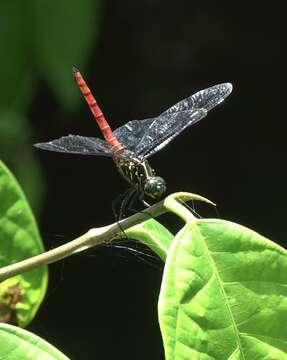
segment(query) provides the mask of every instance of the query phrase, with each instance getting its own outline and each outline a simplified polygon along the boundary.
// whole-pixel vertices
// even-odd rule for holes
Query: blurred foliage
[[[39,88],[39,80],[45,80],[64,109],[72,110],[77,106],[80,99],[76,87],[71,87],[71,67],[74,63],[85,69],[91,53],[93,49],[99,28],[99,22],[101,10],[101,0],[95,0],[72,1],[64,0],[56,3],[46,0],[33,0],[26,2],[19,0],[3,0],[0,4],[0,47],[1,51],[0,64],[1,83],[0,94],[0,158],[4,159],[15,172],[25,191],[33,208],[37,210],[40,205],[43,192],[43,179],[39,165],[33,152],[32,143],[33,132],[27,114],[33,103],[34,96]]]

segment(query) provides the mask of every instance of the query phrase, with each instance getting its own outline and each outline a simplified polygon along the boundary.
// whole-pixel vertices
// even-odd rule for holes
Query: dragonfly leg
[[[144,195],[136,188],[130,188],[128,192],[125,193],[123,201],[122,201],[120,210],[119,219],[122,219],[126,214],[126,209],[128,213],[134,213],[141,212],[141,210],[137,209],[135,205],[137,204],[138,200],[141,200],[139,201],[145,205],[143,206],[149,207],[150,205],[143,198]]]
[[[146,202],[144,198],[144,194],[142,191],[139,196],[139,199],[145,207],[150,207],[151,205],[147,202]]]
[[[112,209],[114,216],[114,217],[117,222],[120,220],[121,220],[120,212],[121,210],[122,204],[126,196],[128,196],[129,193],[131,189],[129,188],[116,197],[114,201],[112,203]]]
[[[129,205],[131,201],[131,200],[136,198],[137,193],[137,189],[133,188],[128,188],[115,199],[112,204],[112,209],[116,222],[117,222],[124,218],[126,210],[128,209],[129,211]],[[132,201],[134,204],[134,200]]]
[[[125,212],[126,210],[130,210],[130,206],[134,203],[137,197],[138,193],[136,188],[130,188],[127,192],[123,199],[123,200],[121,203],[119,214],[119,220],[120,220],[125,217]]]
[[[120,221],[125,215],[124,212],[127,205],[127,203],[131,196],[135,195],[134,194],[135,189],[133,188],[129,188],[122,193],[113,201],[112,205],[112,209],[114,216],[115,220],[117,223],[120,229],[123,236],[128,239],[127,235],[126,235],[124,230],[121,226]]]
[[[145,201],[144,198],[144,194],[141,192],[136,188],[133,187],[128,189],[119,195],[115,200],[112,205],[112,208],[115,219],[117,222],[124,218],[125,217],[127,212],[129,213],[133,213],[140,212],[140,210],[136,209],[136,204],[138,200],[146,207],[150,207],[150,204]]]

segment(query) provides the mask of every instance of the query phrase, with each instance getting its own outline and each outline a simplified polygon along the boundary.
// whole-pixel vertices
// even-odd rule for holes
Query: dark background
[[[203,88],[228,81],[233,83],[234,91],[224,104],[218,107],[201,122],[181,135],[171,144],[150,160],[159,175],[166,179],[169,193],[184,191],[200,194],[217,203],[220,217],[243,224],[286,247],[286,160],[287,150],[286,139],[284,61],[284,9],[279,7],[278,2],[176,1],[144,0],[139,2],[130,1],[106,1],[102,3],[99,30],[88,56],[81,69],[114,129],[129,120],[155,116],[179,100]],[[48,295],[36,318],[29,328],[75,359],[159,359],[164,358],[157,320],[157,303],[163,266],[159,260],[136,256],[129,251],[111,246],[72,257],[50,267],[51,273]],[[112,201],[127,187],[110,159],[64,155],[33,150],[41,165],[45,188],[42,198],[42,206],[38,206],[38,219],[46,248],[52,248],[70,240],[91,228],[111,224],[114,220],[111,208]],[[39,85],[27,110],[27,117],[34,131],[30,143],[50,140],[70,133],[91,136],[101,136],[82,98],[78,107],[63,106],[44,78],[40,78]],[[71,56],[66,59],[68,66],[57,73],[70,72],[70,66],[77,60]],[[71,37],[71,44],[81,41],[80,35]],[[71,76],[67,87],[76,87]],[[67,10],[73,13],[73,5]],[[63,44],[63,50],[70,44]]]

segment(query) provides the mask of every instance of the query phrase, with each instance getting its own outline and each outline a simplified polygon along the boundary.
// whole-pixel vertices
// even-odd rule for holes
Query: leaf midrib
[[[240,353],[243,357],[244,360],[245,358],[243,351],[238,329],[231,309],[228,302],[228,298],[225,291],[224,287],[224,283],[221,279],[216,267],[215,263],[212,257],[206,242],[205,242],[204,238],[199,230],[195,220],[195,222],[191,226],[193,229],[194,227],[196,232],[197,231],[199,236],[198,237],[200,240],[204,248],[207,255],[208,261],[213,271],[218,283],[223,297],[225,301],[226,306],[228,310],[234,332],[237,340],[237,344],[240,351]]]

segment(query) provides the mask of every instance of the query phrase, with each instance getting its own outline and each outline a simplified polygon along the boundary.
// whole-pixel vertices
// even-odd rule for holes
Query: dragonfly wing
[[[114,131],[114,133],[119,142],[123,144],[125,148],[131,151],[135,151],[136,148],[145,133],[150,126],[156,118],[148,118],[150,119],[138,120],[133,120],[128,122]]]
[[[101,139],[90,137],[85,137],[77,135],[69,135],[47,142],[34,144],[34,146],[41,149],[46,150],[65,153],[71,153],[85,155],[110,156],[109,157],[113,156],[112,147],[103,140]]]
[[[163,115],[194,109],[198,109],[200,108],[209,111],[215,107],[222,102],[225,98],[229,96],[233,88],[231,83],[223,83],[205,89],[200,91],[189,97],[177,103],[162,113],[161,115]]]
[[[193,95],[177,103],[162,113],[159,117],[140,120],[136,120],[130,121],[115,130],[114,133],[119,142],[120,142],[129,150],[143,154],[148,152],[148,146],[155,146],[157,140],[153,138],[157,132],[161,132],[168,131],[165,136],[167,141],[162,147],[175,137],[180,131],[171,136],[169,129],[173,129],[176,124],[170,125],[172,121],[178,121],[176,116],[170,116],[170,115],[182,112],[186,115],[186,121],[182,130],[200,120],[204,115],[197,119],[197,115],[190,110],[201,109],[210,110],[224,100],[232,91],[232,85],[229,83],[223,83],[200,91]],[[166,124],[164,123],[160,125],[152,124],[159,119],[159,118],[169,115],[169,117],[165,119],[170,123]],[[161,148],[159,145],[157,148],[152,147],[154,153]],[[152,140],[148,137],[152,136]]]
[[[171,140],[188,127],[194,124],[199,121],[207,115],[207,111],[204,109],[193,109],[195,110],[190,110],[175,112],[168,114],[161,115],[154,120],[140,141],[135,149],[136,154],[142,155],[146,157],[150,156],[158,151],[168,144]]]

